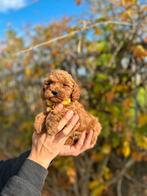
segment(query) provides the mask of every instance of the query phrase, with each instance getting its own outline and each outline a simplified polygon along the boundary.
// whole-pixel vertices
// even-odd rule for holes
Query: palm
[[[77,150],[75,146],[71,145],[73,146],[65,145],[64,145],[62,150],[60,151],[59,155],[63,156],[74,155],[76,151]]]
[[[71,155],[73,156],[77,156],[81,153],[93,147],[94,145],[95,144],[91,144],[92,137],[93,135],[93,131],[89,131],[88,135],[86,137],[86,131],[84,131],[81,135],[81,136],[77,143],[73,145],[69,146],[71,145],[64,145],[62,149],[59,154],[61,156],[67,156]]]

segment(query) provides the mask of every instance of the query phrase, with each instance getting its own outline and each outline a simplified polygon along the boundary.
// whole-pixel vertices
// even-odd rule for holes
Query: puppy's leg
[[[95,126],[92,128],[94,132],[94,135],[92,139],[92,144],[95,145],[97,143],[97,139],[100,133],[102,128],[100,123],[96,118],[95,121],[93,125]]]
[[[66,139],[65,145],[71,145],[75,144],[78,140],[81,134],[81,132],[77,132],[78,129],[80,125],[81,124],[77,124],[72,130],[71,134],[70,135],[67,140]]]
[[[42,112],[40,113],[35,117],[34,126],[35,131],[39,134],[40,133],[44,130],[43,129],[45,123],[45,119],[46,117],[44,113]]]

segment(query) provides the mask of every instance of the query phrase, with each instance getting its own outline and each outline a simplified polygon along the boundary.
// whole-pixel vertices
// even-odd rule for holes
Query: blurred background
[[[58,68],[63,69],[71,73],[76,80],[80,82],[82,90],[82,94],[80,100],[88,111],[99,118],[103,128],[97,143],[94,149],[88,151],[77,157],[72,157],[56,158],[52,163],[49,169],[49,174],[42,195],[47,196],[147,196],[147,4],[146,0],[76,0],[64,0],[60,1],[54,0],[29,0],[0,0],[0,135],[0,158],[5,159],[16,156],[30,148],[31,144],[31,137],[33,130],[33,123],[35,115],[42,111],[42,103],[40,95],[41,83],[50,70]]]

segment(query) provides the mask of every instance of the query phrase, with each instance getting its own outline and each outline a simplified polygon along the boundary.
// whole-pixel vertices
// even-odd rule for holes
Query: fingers
[[[59,103],[61,104],[56,105],[54,109],[57,110],[61,111],[63,108],[63,104]]]
[[[80,125],[80,123],[78,122],[75,127],[74,129],[77,130]]]
[[[81,153],[91,148],[92,146],[91,147],[91,142],[93,135],[93,130],[90,130],[88,133],[87,137],[86,135],[86,131],[84,131],[82,132],[80,137],[77,143],[76,144],[71,146],[71,148],[72,150],[70,155],[77,156]]]
[[[85,138],[86,138],[86,131],[83,131],[81,134],[80,138],[79,139],[75,145],[76,150],[77,149],[81,149],[82,145],[83,146]]]
[[[72,118],[70,123],[68,124],[67,125],[63,130],[64,131],[62,131],[65,136],[67,136],[71,131],[74,127],[78,121],[79,119],[79,117],[76,113]]]
[[[94,135],[94,131],[92,130],[88,131],[88,133],[86,136],[86,131],[84,131],[82,132],[80,137],[78,141],[75,145],[76,152],[75,153],[76,156],[80,154],[80,153],[85,151],[93,147],[94,147],[95,144],[91,144],[92,139]]]
[[[72,110],[69,110],[61,120],[59,123],[58,127],[57,127],[59,131],[61,131],[67,123],[72,117],[74,113]]]
[[[88,133],[88,134],[83,145],[84,150],[85,149],[89,149],[91,145],[92,137],[93,139],[94,131],[92,130],[91,129]]]
[[[76,113],[71,119],[69,123],[70,124],[67,124],[65,128],[61,131],[58,133],[57,134],[55,137],[55,140],[59,142],[64,143],[68,137],[69,134],[76,125],[77,127],[78,119],[79,121],[79,117]]]

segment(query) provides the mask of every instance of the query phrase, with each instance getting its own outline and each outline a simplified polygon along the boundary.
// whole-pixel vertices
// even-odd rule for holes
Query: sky
[[[76,0],[0,0],[0,39],[2,39],[5,37],[5,33],[8,28],[14,28],[18,33],[22,33],[20,32],[23,31],[23,27],[25,27],[25,25],[31,25],[42,24],[44,25],[54,20],[59,20],[64,16],[73,16],[78,17],[82,19],[84,19],[83,13],[87,12],[89,8],[85,2],[78,6],[76,3]]]

